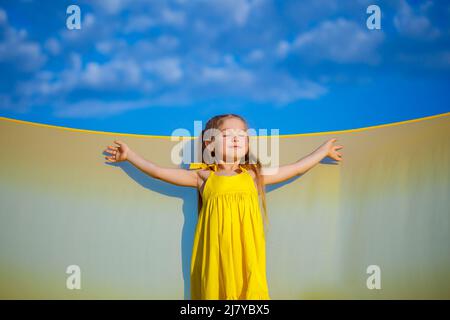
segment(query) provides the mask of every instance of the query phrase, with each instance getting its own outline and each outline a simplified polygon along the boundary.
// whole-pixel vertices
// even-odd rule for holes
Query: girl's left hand
[[[338,145],[334,146],[333,143],[337,141],[337,138],[332,138],[324,143],[321,147],[321,148],[327,156],[337,161],[343,160],[342,159],[342,154],[336,150],[342,149],[343,147],[342,145]]]

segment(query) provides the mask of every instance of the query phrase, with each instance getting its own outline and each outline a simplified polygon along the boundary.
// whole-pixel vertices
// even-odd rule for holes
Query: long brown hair
[[[268,220],[265,189],[264,178],[261,174],[261,168],[262,166],[260,160],[252,154],[250,152],[250,147],[249,147],[244,159],[244,163],[240,165],[247,170],[251,170],[255,173],[258,192],[260,201],[261,201],[264,214],[263,219],[265,227],[267,226]],[[201,144],[201,162],[206,163],[203,157],[204,151],[206,147],[205,141],[203,138],[206,131],[210,129],[219,129],[220,127],[226,119],[234,117],[240,119],[245,125],[247,131],[248,129],[248,124],[246,120],[239,115],[231,113],[214,116],[207,122],[204,129],[202,130],[200,138]],[[199,215],[203,204],[202,201],[202,197],[198,189],[198,215]],[[247,139],[250,139],[248,135],[247,134]],[[250,146],[250,143],[247,144]],[[214,156],[214,153],[211,154]]]

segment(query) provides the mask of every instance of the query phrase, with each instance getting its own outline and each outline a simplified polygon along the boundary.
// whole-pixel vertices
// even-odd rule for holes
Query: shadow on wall
[[[179,198],[183,200],[182,210],[184,218],[184,222],[182,230],[181,245],[181,249],[182,269],[184,285],[184,299],[190,300],[190,268],[194,236],[197,222],[197,214],[198,210],[197,199],[197,189],[191,188],[192,192],[196,192],[194,197],[191,192],[186,192],[186,187],[174,185],[152,177],[146,174],[128,162],[112,163],[105,162],[105,164],[121,168],[130,178],[146,189],[171,197]],[[267,186],[265,191],[268,193],[294,181],[302,176],[305,173],[289,179],[281,183]],[[337,164],[337,162],[328,158],[326,158],[321,161],[322,164]],[[184,145],[183,150],[188,148],[192,149],[192,143],[189,142]],[[189,163],[183,163],[180,167],[186,169],[189,167]],[[110,154],[103,152],[104,156]]]

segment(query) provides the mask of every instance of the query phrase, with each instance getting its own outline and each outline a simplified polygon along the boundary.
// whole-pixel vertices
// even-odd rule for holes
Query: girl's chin
[[[235,162],[244,158],[244,156],[235,156],[237,157],[232,157],[228,158],[225,162],[229,163],[234,162]]]

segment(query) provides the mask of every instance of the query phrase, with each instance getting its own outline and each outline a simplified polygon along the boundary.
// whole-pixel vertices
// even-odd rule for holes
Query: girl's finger
[[[337,146],[336,145],[335,150],[343,149],[342,148],[344,147],[341,145]]]
[[[114,142],[119,145],[122,146],[123,142],[119,140],[115,140]]]
[[[112,146],[108,146],[108,148],[115,150],[119,149],[117,148],[119,147]]]
[[[105,152],[110,153],[108,154],[114,155],[118,152],[115,150],[106,149]]]

